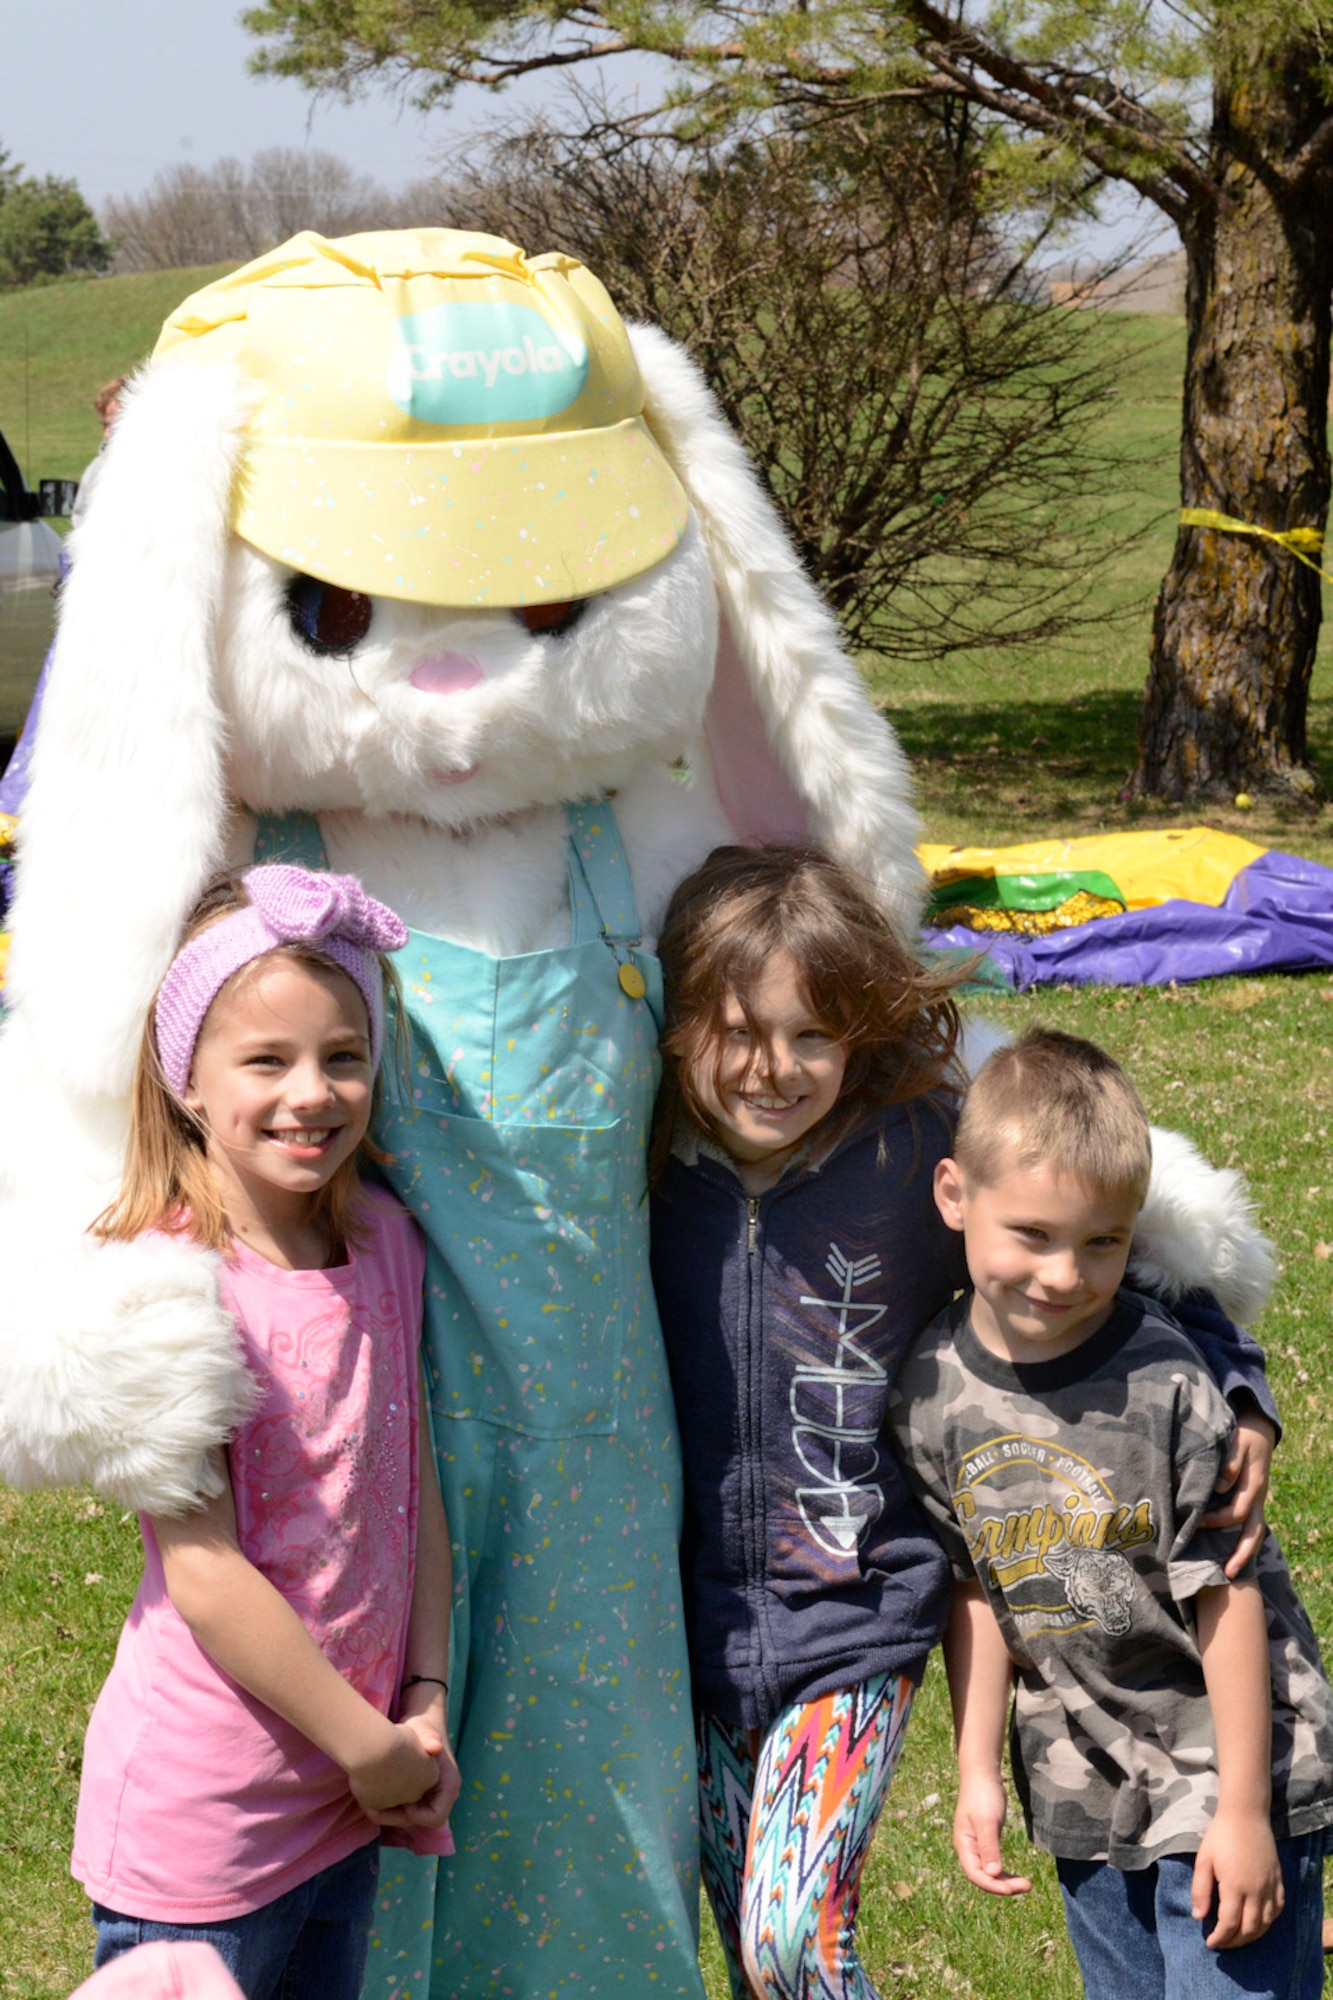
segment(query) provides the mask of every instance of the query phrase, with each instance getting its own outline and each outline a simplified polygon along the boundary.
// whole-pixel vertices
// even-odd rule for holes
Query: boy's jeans
[[[359,2000],[378,1874],[379,1842],[375,1840],[274,1901],[245,1916],[215,1922],[172,1924],[123,1916],[94,1903],[92,1912],[97,1931],[95,1967],[99,1968],[138,1946],[161,1940],[206,1942],[212,1944],[248,2000]]]
[[[1323,1990],[1322,1923],[1322,1872],[1327,1833],[1322,1830],[1276,1843],[1287,1900],[1280,1918],[1263,1937],[1248,1945],[1212,1952],[1203,1944],[1212,1922],[1197,1922],[1190,1913],[1193,1855],[1168,1856],[1139,1871],[1123,1871],[1103,1862],[1056,1860],[1068,1928],[1085,1986],[1085,2000],[1251,2000],[1318,2000]]]

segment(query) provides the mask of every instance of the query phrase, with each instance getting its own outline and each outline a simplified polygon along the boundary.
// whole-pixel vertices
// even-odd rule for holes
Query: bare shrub
[[[588,262],[626,314],[662,325],[690,349],[753,456],[811,573],[836,609],[853,646],[904,658],[938,658],[966,646],[1026,643],[1069,629],[1085,599],[1090,557],[1073,530],[1108,484],[1109,460],[1091,436],[1111,392],[1109,340],[1090,314],[1052,305],[981,203],[970,133],[936,118],[863,115],[802,139],[769,131],[723,152],[700,151],[667,136],[636,136],[613,118],[573,138],[542,124],[498,136],[482,160],[460,158],[440,191],[437,220],[507,235],[530,250],[563,248]]]

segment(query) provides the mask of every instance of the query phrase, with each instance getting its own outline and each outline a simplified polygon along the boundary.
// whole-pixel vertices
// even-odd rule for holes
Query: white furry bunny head
[[[81,1091],[123,1091],[137,1021],[198,885],[222,858],[234,806],[403,819],[458,831],[623,786],[644,772],[687,759],[715,810],[717,838],[813,837],[867,877],[905,929],[914,922],[920,883],[907,766],[794,555],[753,471],[688,357],[651,328],[628,337],[599,283],[573,260],[462,232],[425,231],[327,241],[306,235],[189,300],[171,317],[154,361],[129,390],[90,515],[77,536],[50,695],[38,734],[15,913],[9,996]],[[74,932],[92,962],[120,964],[96,1035],[63,975],[64,939]],[[153,856],[128,908],[99,881],[91,859],[113,834],[118,851]]]

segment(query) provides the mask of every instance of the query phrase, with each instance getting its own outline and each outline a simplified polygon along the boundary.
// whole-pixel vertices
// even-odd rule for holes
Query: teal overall
[[[657,1071],[661,984],[658,962],[639,950],[635,896],[610,805],[568,807],[571,943],[564,948],[502,959],[414,932],[396,960],[409,1030],[409,1097],[391,1046],[384,1067],[385,1114],[377,1135],[392,1158],[385,1174],[428,1237],[424,1338],[434,1438],[453,1544],[455,1611],[450,1723],[464,1783],[451,1821],[458,1852],[437,1865],[385,1848],[365,1999],[661,1995],[704,1995],[697,1967],[696,1773],[677,1555],[681,1503],[678,1447],[665,1358],[649,1277],[644,1152]],[[297,817],[264,823],[254,858],[328,866],[314,821]]]

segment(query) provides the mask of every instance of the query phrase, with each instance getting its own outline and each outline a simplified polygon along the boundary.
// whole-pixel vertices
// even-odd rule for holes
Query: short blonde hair
[[[967,1090],[955,1138],[953,1154],[963,1175],[981,1185],[994,1185],[1015,1163],[1025,1171],[1041,1165],[1059,1175],[1077,1178],[1103,1194],[1131,1194],[1143,1205],[1151,1171],[1151,1141],[1147,1116],[1137,1091],[1119,1064],[1094,1042],[1054,1030],[1032,1027],[1015,1043],[993,1052]]]

